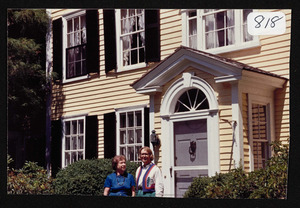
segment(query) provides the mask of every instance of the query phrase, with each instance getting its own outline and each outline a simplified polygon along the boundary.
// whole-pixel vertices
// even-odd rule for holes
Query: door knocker
[[[194,141],[192,141],[190,142],[189,153],[192,157],[193,156],[195,155],[196,147],[196,142]]]

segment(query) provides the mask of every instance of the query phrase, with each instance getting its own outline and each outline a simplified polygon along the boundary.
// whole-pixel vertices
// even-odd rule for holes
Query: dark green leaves
[[[58,172],[54,185],[56,194],[71,195],[103,195],[104,188],[104,184],[106,177],[115,171],[112,168],[111,159],[95,159],[93,160],[82,160],[74,163],[63,169]],[[132,162],[127,161],[127,172],[135,176],[135,172],[138,166],[138,165]]]
[[[241,167],[233,170],[228,173],[219,173],[212,177],[201,177],[195,178],[193,182],[183,197],[211,198],[209,199],[282,199],[286,198],[287,189],[288,145],[282,145],[281,142],[274,142],[271,144],[275,154],[270,159],[265,169],[261,169],[248,173],[245,172]]]

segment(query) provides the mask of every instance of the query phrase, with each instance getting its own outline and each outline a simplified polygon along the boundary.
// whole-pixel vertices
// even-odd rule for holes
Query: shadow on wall
[[[289,97],[287,97],[289,88],[288,84],[288,80],[281,89],[277,89],[275,92],[275,136],[276,140],[280,140],[285,142],[289,137],[290,135],[289,126],[289,122],[290,118],[288,117],[290,108],[289,103]]]
[[[51,116],[52,120],[55,120],[60,119],[63,113],[63,108],[65,100],[65,96],[63,93],[63,87],[61,83],[57,83],[53,84],[52,91],[52,95],[51,112]]]
[[[258,46],[250,49],[249,48],[244,50],[239,50],[235,52],[228,52],[230,53],[221,54],[222,57],[223,55],[223,57],[232,59],[242,57],[253,55],[257,55],[261,53],[261,46]]]
[[[159,158],[159,150],[161,146],[159,145],[160,146],[156,146],[154,149],[154,161],[152,161],[156,164],[158,164]],[[151,143],[150,145],[152,145]]]

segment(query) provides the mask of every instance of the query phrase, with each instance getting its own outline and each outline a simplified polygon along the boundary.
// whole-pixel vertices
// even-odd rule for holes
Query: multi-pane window
[[[63,124],[64,124],[64,128],[63,147],[63,163],[63,167],[69,166],[68,165],[80,160],[85,159],[85,128],[85,120],[86,119],[83,118],[79,119],[75,119],[65,120]]]
[[[254,167],[255,171],[257,169],[264,168],[266,164],[266,162],[269,158],[269,150],[268,133],[267,128],[268,130],[267,119],[267,110],[266,105],[254,104],[252,104],[252,125],[253,151],[252,149],[253,155]]]
[[[242,45],[247,42],[250,42],[254,40],[254,37],[247,32],[247,15],[253,10],[235,10],[231,9],[227,10],[223,9],[201,9],[197,10],[187,10],[184,14],[186,18],[186,40],[184,40],[185,44],[189,47],[202,50],[208,50],[217,48],[234,47]]]
[[[204,12],[203,17],[203,21],[205,24],[204,37],[205,35],[205,49],[215,48],[229,45],[233,45],[235,41],[235,37],[234,32],[235,28],[234,21],[234,12],[233,10],[229,10],[221,11],[210,9],[205,9]]]
[[[145,17],[143,9],[122,9],[120,10],[116,10],[116,20],[117,26],[116,31],[118,43],[117,44],[119,50],[118,57],[119,55],[118,64],[121,68],[124,67],[139,64],[145,62]]]
[[[67,79],[84,75],[87,73],[86,64],[86,47],[87,41],[86,18],[85,14],[81,14],[83,15],[76,16],[66,19],[67,23],[67,29],[66,33],[67,37],[66,54],[66,77]]]
[[[138,153],[139,149],[143,146],[143,137],[144,139],[143,132],[143,111],[141,110],[137,110],[133,111],[121,112],[118,115],[119,119],[118,132],[118,146],[119,154],[125,155],[127,159],[128,160],[137,162],[138,160]]]

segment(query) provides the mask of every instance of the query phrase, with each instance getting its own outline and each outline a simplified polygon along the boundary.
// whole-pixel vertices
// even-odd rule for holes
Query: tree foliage
[[[47,90],[47,86],[45,70],[45,40],[48,24],[48,18],[45,10],[36,10],[8,10],[8,17],[7,21],[8,27],[8,38],[7,42],[8,56],[7,62],[8,70],[8,101],[9,129],[12,129],[22,131],[32,129],[37,125],[36,129],[41,130],[40,126],[45,119],[41,119],[41,115],[45,115],[45,97]]]
[[[24,164],[25,160],[33,161],[37,161],[40,165],[44,165],[46,120],[46,101],[47,93],[50,93],[50,84],[46,76],[46,35],[49,23],[49,19],[45,9],[8,9],[7,14],[7,68],[8,94],[7,98],[8,108],[8,152],[15,161],[10,166],[21,168]]]
[[[30,39],[34,39],[37,43],[42,44],[43,44],[45,39],[45,35],[47,31],[48,17],[45,10],[43,9],[15,9],[13,10],[8,10],[7,14],[8,34],[9,37],[17,39],[21,37],[25,37]]]

